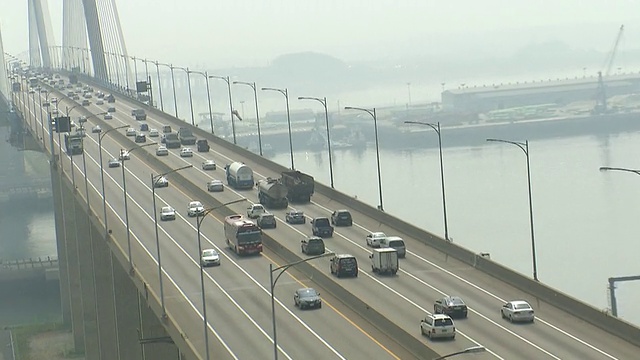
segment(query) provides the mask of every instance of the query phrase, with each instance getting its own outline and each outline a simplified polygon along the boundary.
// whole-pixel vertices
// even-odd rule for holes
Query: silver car
[[[134,128],[131,127],[126,130],[126,136],[136,136],[137,132],[135,128]]]
[[[382,240],[387,238],[386,234],[382,232],[372,232],[366,236],[366,245],[372,247],[378,248],[381,246],[381,242]]]
[[[191,157],[193,156],[193,152],[191,148],[182,148],[180,152],[180,156],[183,157]]]
[[[206,249],[202,251],[201,259],[201,263],[203,267],[212,266],[219,266],[220,264],[220,258],[219,254],[216,250],[212,249]]]
[[[120,160],[116,158],[110,158],[108,162],[108,166],[109,168],[120,167]]]
[[[207,183],[207,190],[210,192],[220,192],[224,191],[224,185],[222,181],[220,180],[215,179],[208,182]]]
[[[212,160],[207,160],[202,163],[202,169],[205,170],[216,170],[216,163]]]
[[[501,314],[502,318],[505,318],[512,322],[534,322],[535,317],[533,308],[531,306],[528,302],[521,300],[514,300],[506,303],[502,306],[501,310]]]
[[[168,156],[169,154],[169,152],[166,146],[162,145],[164,146],[159,146],[156,150],[156,155],[159,156]]]
[[[176,218],[175,210],[171,207],[170,206],[166,206],[161,208],[161,221],[171,220],[175,220]]]
[[[154,183],[154,187],[157,188],[167,187],[169,186],[169,182],[167,178],[163,176],[158,178],[157,178]]]
[[[204,208],[201,202],[197,201],[190,201],[188,205],[188,209],[187,213],[189,217],[194,217],[200,214],[204,213]]]

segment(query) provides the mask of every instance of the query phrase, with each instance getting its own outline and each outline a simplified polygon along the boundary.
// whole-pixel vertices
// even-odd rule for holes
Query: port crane
[[[620,43],[624,30],[624,25],[621,25],[618,32],[614,45],[611,51],[608,55],[603,67],[603,71],[598,71],[598,84],[596,94],[596,104],[592,112],[594,114],[603,114],[608,112],[607,98],[606,94],[606,90],[604,82],[604,78],[609,76],[614,62],[618,47]]]

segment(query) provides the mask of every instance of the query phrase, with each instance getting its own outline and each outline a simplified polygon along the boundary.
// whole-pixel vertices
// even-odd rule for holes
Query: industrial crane
[[[607,104],[607,99],[605,86],[603,77],[608,77],[612,68],[619,44],[623,34],[624,29],[624,25],[621,25],[618,33],[613,47],[611,51],[608,55],[603,67],[603,71],[598,71],[598,83],[596,95],[596,104],[592,112],[594,114],[603,114],[608,111]]]

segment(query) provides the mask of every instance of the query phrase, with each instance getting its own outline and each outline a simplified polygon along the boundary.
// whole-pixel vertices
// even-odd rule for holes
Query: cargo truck
[[[281,183],[288,189],[287,199],[292,202],[309,202],[314,192],[314,178],[311,176],[298,171],[282,171]]]
[[[373,249],[373,251],[370,255],[372,270],[374,273],[395,275],[399,268],[398,255],[396,250],[392,248],[383,248],[381,249]]]
[[[164,142],[167,148],[180,148],[181,144],[177,134],[175,133],[164,134]]]
[[[236,189],[249,189],[253,188],[254,182],[252,169],[243,163],[239,162],[234,162],[224,167],[225,168],[228,185]]]
[[[263,180],[258,181],[257,185],[258,189],[258,198],[260,203],[269,208],[278,209],[287,208],[288,204],[287,194],[289,190],[278,179],[268,178]]]
[[[71,134],[67,133],[64,138],[65,140],[65,144],[66,150],[69,155],[77,155],[83,153],[83,140],[81,134]]]
[[[192,133],[191,129],[190,129],[186,127],[181,127],[178,131],[178,136],[182,145],[192,145],[196,144],[196,138]]]

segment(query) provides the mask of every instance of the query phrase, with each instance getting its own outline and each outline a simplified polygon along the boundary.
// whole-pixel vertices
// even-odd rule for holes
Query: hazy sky
[[[391,59],[410,55],[457,56],[496,56],[512,54],[527,43],[561,40],[577,48],[593,48],[604,52],[611,48],[620,23],[626,27],[622,48],[640,48],[640,0],[440,0],[269,0],[116,0],[129,54],[187,66],[205,68],[264,65],[280,54],[303,51],[323,52],[344,60]],[[27,0],[2,0],[0,7],[0,23],[6,53],[17,54],[27,50]],[[63,0],[48,0],[57,42],[61,42],[60,17]]]

